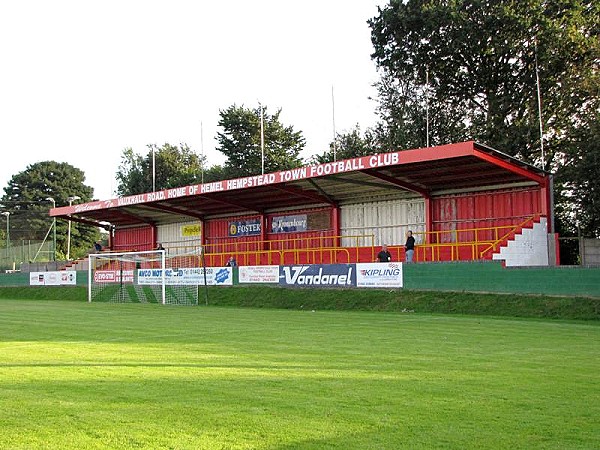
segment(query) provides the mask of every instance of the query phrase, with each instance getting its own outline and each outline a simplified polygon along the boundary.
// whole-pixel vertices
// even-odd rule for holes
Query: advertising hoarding
[[[239,283],[254,283],[277,284],[279,281],[279,266],[269,265],[262,265],[258,266],[240,266],[238,270],[239,278]]]
[[[357,287],[380,287],[384,288],[395,287],[393,288],[403,287],[403,268],[402,263],[396,262],[391,262],[387,263],[356,263],[356,283]]]
[[[356,287],[356,275],[355,264],[325,264],[323,265],[292,265],[279,267],[279,284],[284,286],[319,287]]]

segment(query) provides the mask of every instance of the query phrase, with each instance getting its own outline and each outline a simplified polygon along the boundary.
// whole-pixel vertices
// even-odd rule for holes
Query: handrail
[[[211,267],[216,260],[219,266],[224,266],[230,256],[235,256],[238,264],[241,265],[249,265],[250,260],[254,260],[255,262],[260,261],[262,255],[267,255],[267,264],[272,265],[274,261],[274,256],[278,256],[278,260],[276,265],[281,265],[284,260],[282,251],[272,250],[255,250],[247,252],[240,252],[236,253],[230,252],[213,253],[205,254],[205,258],[209,260]]]
[[[307,253],[307,263],[311,264],[311,252],[312,254],[312,264],[320,263],[322,264],[324,259],[323,258],[325,252],[329,252],[329,260],[333,263],[338,263],[337,253],[340,252],[345,253],[346,259],[346,263],[350,263],[350,254],[347,248],[341,247],[321,247],[323,248],[301,249],[291,249],[282,251],[282,258],[285,259],[285,253],[292,253],[294,257],[294,263],[297,264],[301,261],[299,257],[301,253]],[[320,257],[318,262],[316,255],[317,251]]]
[[[502,236],[493,242],[479,254],[479,258],[483,258],[484,255],[491,250],[495,250],[496,246],[500,243],[507,239],[510,235],[514,233],[518,230],[521,229],[530,223],[534,223],[532,222],[541,216],[537,214],[527,218],[525,221],[524,221],[515,226]]]
[[[375,238],[373,234],[355,235],[325,235],[261,241],[238,241],[234,239],[223,242],[204,245],[207,265],[224,265],[230,256],[235,256],[239,264],[244,265],[259,264],[266,261],[270,264],[283,264],[287,255],[292,254],[293,263],[308,262],[316,263],[326,260],[333,262],[343,259],[349,262],[373,261],[376,253]],[[484,258],[489,251],[494,249],[516,231],[536,219],[541,214],[535,214],[516,224],[488,227],[422,232],[417,231],[413,233],[417,238],[415,261],[439,261],[443,258],[453,261],[461,259],[477,260]],[[387,246],[399,261],[405,256],[403,243]],[[187,246],[171,246],[170,251],[175,250],[173,257]]]
[[[229,252],[239,253],[257,250],[269,250],[274,251],[294,249],[303,249],[322,248],[325,240],[334,243],[342,239],[346,240],[351,239],[357,244],[352,247],[360,247],[359,243],[362,241],[366,243],[367,239],[371,241],[371,246],[374,246],[374,234],[365,234],[363,235],[327,235],[311,236],[287,239],[263,240],[246,240],[242,241],[232,240],[204,245],[205,253],[224,253],[223,250],[214,252],[211,250],[215,249],[232,248]],[[326,247],[336,247],[334,244]]]

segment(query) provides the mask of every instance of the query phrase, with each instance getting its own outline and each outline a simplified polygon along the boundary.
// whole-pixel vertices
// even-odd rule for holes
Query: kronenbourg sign
[[[275,216],[271,219],[271,233],[287,233],[303,231],[307,231],[307,214],[303,214],[299,215]]]

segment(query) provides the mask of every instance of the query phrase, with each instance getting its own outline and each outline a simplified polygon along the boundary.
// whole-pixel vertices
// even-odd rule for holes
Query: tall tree
[[[1,201],[2,210],[9,213],[11,242],[22,243],[30,240],[39,241],[45,238],[51,239],[49,233],[54,221],[48,216],[48,212],[54,203],[57,207],[69,205],[68,197],[79,197],[78,202],[87,202],[92,200],[93,188],[85,184],[85,176],[83,172],[67,163],[60,163],[53,161],[45,161],[30,165],[23,171],[13,176],[4,190],[4,194]],[[70,256],[77,258],[90,250],[100,234],[97,228],[78,223],[71,222],[71,249]],[[57,229],[57,250],[58,258],[62,259],[67,253],[67,234],[68,222],[60,220],[56,222]]]
[[[576,162],[590,141],[574,139],[580,129],[585,129],[597,116],[600,106],[598,65],[600,60],[599,32],[600,24],[600,5],[590,0],[529,0],[525,1],[473,0],[428,1],[424,0],[391,1],[369,22],[374,48],[373,58],[383,74],[379,87],[381,111],[384,125],[380,129],[390,142],[419,144],[426,135],[424,117],[429,107],[430,144],[448,143],[460,138],[475,139],[532,163],[555,171],[559,180],[565,158]],[[538,111],[538,86],[542,97],[541,117]],[[540,142],[540,116],[544,133]]]
[[[204,159],[193,151],[188,145],[183,143],[177,146],[166,143],[160,147],[154,144],[147,145],[148,152],[145,156],[137,154],[130,148],[123,149],[120,166],[116,175],[117,183],[117,193],[121,196],[131,195],[165,189],[201,183]]]
[[[336,160],[347,159],[381,152],[381,150],[376,144],[372,129],[367,129],[363,134],[358,123],[354,128],[347,132],[339,133],[336,134],[335,142],[330,144],[329,150],[320,155],[314,155],[310,162],[319,164],[329,162]]]
[[[299,156],[305,145],[305,140],[301,132],[294,131],[293,126],[284,126],[280,121],[281,108],[274,115],[269,115],[266,107],[251,109],[234,105],[220,112],[220,119],[218,125],[223,128],[223,132],[218,133],[218,150],[228,157],[224,165],[225,173],[228,177],[236,177],[262,174],[263,156],[263,145],[261,141],[261,114],[263,115],[262,120],[264,148],[264,169],[265,173],[302,166],[302,162]]]

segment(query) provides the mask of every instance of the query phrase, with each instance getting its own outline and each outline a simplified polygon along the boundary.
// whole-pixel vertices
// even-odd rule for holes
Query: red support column
[[[336,205],[331,208],[331,226],[334,236],[335,236],[333,244],[334,247],[339,247],[341,242],[339,237],[341,233],[340,215],[340,211],[339,206]]]
[[[547,232],[550,233],[554,232],[552,225],[553,221],[553,216],[552,194],[550,190],[551,183],[546,182],[540,185],[541,201],[541,215],[547,218]]]
[[[433,231],[432,207],[432,202],[430,196],[424,196],[425,206],[425,212],[424,210],[425,218],[425,236],[435,236],[432,234],[426,234]],[[436,242],[424,242],[427,243],[434,243]],[[430,241],[430,238],[425,240]],[[431,239],[432,241],[436,239]]]

